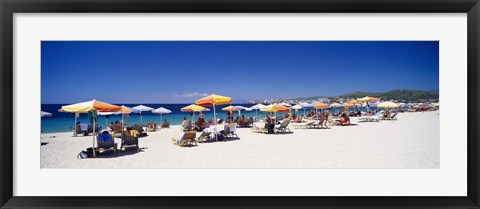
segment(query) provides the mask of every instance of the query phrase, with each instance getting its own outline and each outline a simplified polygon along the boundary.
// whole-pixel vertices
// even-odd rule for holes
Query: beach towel
[[[88,129],[88,124],[80,124],[80,130],[83,131],[87,131]]]
[[[99,134],[97,138],[99,138],[97,139],[105,142],[109,142],[111,139],[111,135],[109,134]]]

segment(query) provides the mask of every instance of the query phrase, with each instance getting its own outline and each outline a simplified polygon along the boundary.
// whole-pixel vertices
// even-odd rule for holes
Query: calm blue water
[[[75,119],[74,114],[58,112],[61,107],[67,104],[42,104],[41,107],[42,111],[53,113],[51,117],[45,117],[41,118],[41,128],[44,133],[63,132],[69,132],[74,127]],[[172,111],[172,114],[163,114],[162,118],[168,120],[171,125],[180,125],[185,117],[190,120],[191,116],[190,113],[185,113],[180,111],[181,108],[190,104],[143,104],[153,108],[163,107]],[[159,114],[154,114],[150,112],[142,112],[143,124],[146,124],[152,122],[157,124],[161,124],[161,118]],[[123,120],[121,115],[110,115],[107,120],[106,116],[99,116],[97,123],[104,128],[112,122]],[[135,124],[140,124],[140,115],[132,113],[124,118],[125,121],[128,126]],[[241,113],[246,117],[255,117],[257,113],[259,118],[265,117],[267,113],[256,112],[255,110],[252,111],[242,111]],[[220,109],[229,105],[223,105],[216,108],[217,114],[217,118],[226,118],[226,112]],[[89,123],[88,114],[81,114],[77,119],[77,121],[83,123]],[[207,107],[212,111],[205,111],[204,114],[206,120],[213,118],[213,107]],[[128,104],[125,106],[132,107],[136,106],[139,104]],[[253,105],[239,104],[231,104],[234,105],[239,105],[249,107]],[[342,111],[340,108],[330,110],[336,112]],[[303,110],[299,110],[296,114],[304,114]],[[194,118],[198,118],[198,113],[196,113]],[[365,108],[360,108],[361,111],[365,111]],[[353,107],[348,110],[353,112]],[[305,113],[309,113],[307,109]],[[235,117],[239,114],[235,113]],[[284,113],[279,113],[277,114],[281,115]]]

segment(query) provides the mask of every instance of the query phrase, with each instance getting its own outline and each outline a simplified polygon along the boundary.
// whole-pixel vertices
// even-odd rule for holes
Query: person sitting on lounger
[[[185,127],[188,123],[188,121],[186,117],[183,118],[182,127]]]
[[[348,113],[347,115],[344,111],[344,113],[342,113],[340,120],[340,124],[342,125],[346,124],[350,124],[350,119],[348,115]]]
[[[199,118],[195,123],[195,131],[199,132],[203,131],[206,127],[206,123],[207,124],[203,117],[201,118]]]
[[[275,125],[272,118],[271,117],[269,112],[266,117],[265,129],[267,129],[267,133],[274,133],[274,129]]]
[[[295,122],[297,123],[301,123],[303,119],[304,118],[300,115],[296,117]]]
[[[168,119],[164,119],[164,121],[161,126],[161,128],[169,128],[169,121],[166,120]]]

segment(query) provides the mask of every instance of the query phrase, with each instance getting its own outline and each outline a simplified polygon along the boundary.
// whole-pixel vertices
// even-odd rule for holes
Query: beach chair
[[[385,113],[387,114],[382,114],[380,118],[382,120],[390,120],[388,118],[393,114],[391,113]]]
[[[118,125],[120,124],[116,125],[115,125],[112,131],[112,132],[114,136],[114,137],[119,138],[120,138],[123,131],[122,129],[122,125]]]
[[[115,156],[116,154],[117,148],[117,144],[116,144],[112,135],[107,133],[105,134],[98,134],[97,137],[97,144],[96,151],[104,150],[108,150],[113,149]]]
[[[193,145],[193,144],[197,145],[196,138],[196,131],[187,131],[189,132],[185,132],[182,137],[178,138],[179,137],[172,137],[172,140],[174,144],[180,146]]]
[[[211,133],[204,131],[203,130],[201,134],[197,139],[197,141],[200,143],[209,141]]]
[[[79,124],[74,127],[76,127],[75,130],[76,134],[74,134],[74,135],[83,134],[84,136],[88,135],[88,125],[86,124]]]
[[[251,130],[252,132],[257,133],[265,133],[268,131],[265,128],[265,123],[253,123]]]
[[[296,123],[292,123],[292,127],[296,129],[308,129],[306,128],[314,124],[316,122],[310,121],[306,122]]]
[[[358,118],[358,122],[379,122],[383,117],[382,113],[380,112],[378,112],[373,116],[362,117]]]
[[[143,136],[147,136],[146,132],[145,134],[144,131],[144,130],[142,126],[140,125],[135,124],[131,126],[132,131],[133,130],[136,130],[138,132],[138,136],[142,137]]]
[[[88,134],[91,133],[93,133],[94,131],[93,126],[94,125],[90,124],[88,126]],[[99,125],[97,124],[95,124],[95,129],[95,133],[98,133],[100,129]]]
[[[224,137],[227,138],[239,138],[237,134],[236,133],[236,128],[237,124],[235,123],[229,123],[227,127],[225,129],[223,133]]]
[[[317,120],[317,122],[309,123],[310,124],[306,126],[306,129],[312,129],[319,128],[323,128],[323,122],[326,120]]]
[[[383,119],[385,120],[397,120],[396,115],[399,113],[395,113],[391,114],[388,116]]]
[[[122,140],[121,147],[122,151],[124,147],[129,147],[133,146],[136,147],[136,151],[139,152],[140,148],[139,149],[138,137],[133,136],[129,135],[122,135]]]
[[[290,122],[290,120],[283,120],[281,124],[280,125],[275,127],[274,130],[275,133],[286,133],[288,129],[288,132],[292,132],[291,131],[288,126]]]

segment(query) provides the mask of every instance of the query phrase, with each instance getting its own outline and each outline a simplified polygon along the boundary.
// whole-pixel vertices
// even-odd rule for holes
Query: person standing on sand
[[[325,118],[324,122],[324,126],[327,128],[329,127],[327,126],[330,113],[330,110],[327,109],[324,113],[325,114],[323,114]]]

